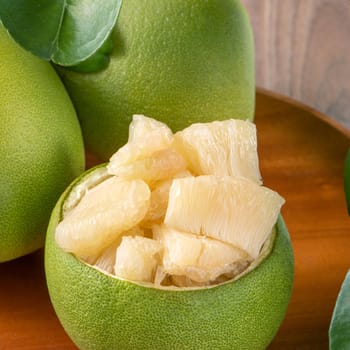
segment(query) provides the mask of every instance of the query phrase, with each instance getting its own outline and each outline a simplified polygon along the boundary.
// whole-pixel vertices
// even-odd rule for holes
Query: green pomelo
[[[248,17],[239,0],[187,1],[189,0],[151,0],[147,1],[124,0],[113,36],[114,48],[109,66],[104,70],[96,73],[86,74],[58,69],[77,110],[80,119],[87,148],[101,159],[106,160],[121,146],[127,141],[128,128],[133,114],[143,114],[167,123],[174,132],[194,123],[232,118],[253,119],[255,102],[254,59],[253,37]]]
[[[10,260],[29,253],[43,246],[45,233],[51,212],[59,196],[71,181],[84,170],[84,152],[81,131],[74,109],[61,81],[50,64],[35,57],[15,44],[0,23],[0,165],[1,188],[0,193],[0,262]]]
[[[121,349],[125,350],[150,349],[233,349],[245,350],[264,349],[270,343],[283,320],[290,298],[293,280],[293,255],[289,236],[282,218],[278,219],[275,230],[255,264],[248,272],[234,280],[214,286],[181,289],[173,287],[156,288],[152,285],[132,282],[108,275],[79,260],[71,254],[65,252],[56,244],[55,235],[56,226],[62,219],[63,212],[73,203],[68,199],[73,190],[77,195],[89,183],[97,183],[103,168],[99,167],[86,173],[69,186],[58,202],[52,214],[47,235],[45,254],[45,268],[50,297],[59,319],[67,333],[80,349]]]

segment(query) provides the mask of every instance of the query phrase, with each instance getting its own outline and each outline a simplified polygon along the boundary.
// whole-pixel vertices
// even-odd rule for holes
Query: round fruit
[[[264,349],[273,338],[283,320],[290,297],[293,277],[293,255],[287,230],[281,218],[277,222],[275,234],[256,263],[256,267],[240,278],[220,285],[198,288],[155,288],[145,284],[132,282],[114,277],[95,268],[78,259],[58,246],[55,240],[56,227],[62,219],[62,211],[67,197],[77,186],[102,170],[98,168],[86,174],[70,186],[60,199],[52,215],[47,235],[45,254],[45,264],[48,287],[52,303],[63,326],[76,345],[82,349],[144,349]]]
[[[62,83],[52,67],[19,47],[10,38],[4,28],[0,24],[0,122],[0,176],[1,180],[0,203],[0,262],[10,260],[29,253],[43,246],[45,234],[50,214],[59,196],[69,183],[84,170],[84,152],[80,127],[74,109]]]
[[[285,200],[275,192],[261,185],[257,156],[255,126],[248,121],[232,120],[195,124],[173,135],[164,123],[139,115],[131,123],[128,143],[113,155],[109,163],[90,170],[72,183],[61,197],[52,215],[47,235],[45,255],[45,267],[50,297],[61,323],[75,343],[83,349],[264,349],[273,338],[283,319],[291,293],[293,277],[293,254],[287,230],[278,212]],[[236,134],[249,135],[249,148],[246,139]],[[210,140],[206,146],[203,139]],[[170,152],[176,156],[168,158]]]
[[[133,114],[140,113],[164,121],[175,131],[179,130],[197,121],[209,121],[228,118],[253,119],[255,94],[253,37],[247,14],[238,0],[189,1],[185,0],[151,0],[147,1],[124,0],[113,36],[114,48],[109,66],[103,71],[89,74],[79,73],[64,69],[58,70],[77,110],[81,123],[86,146],[90,151],[105,161],[127,140],[128,126]]]

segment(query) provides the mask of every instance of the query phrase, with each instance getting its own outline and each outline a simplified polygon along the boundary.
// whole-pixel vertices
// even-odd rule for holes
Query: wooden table
[[[291,302],[284,323],[269,349],[313,349],[317,350],[328,349],[328,328],[335,301],[342,281],[350,265],[350,219],[347,215],[343,189],[343,164],[347,150],[350,146],[350,133],[336,125],[332,124],[328,119],[304,106],[259,89],[257,96],[256,124],[258,128],[259,150],[262,172],[265,184],[281,193],[288,200],[283,209],[283,214],[290,231],[295,255],[295,282]],[[15,349],[76,349],[60,325],[51,306],[47,292],[43,266],[43,251],[0,265],[0,350]]]

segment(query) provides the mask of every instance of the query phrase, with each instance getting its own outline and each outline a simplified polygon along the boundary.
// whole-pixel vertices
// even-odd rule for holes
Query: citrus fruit
[[[103,71],[87,74],[75,72],[62,67],[59,72],[76,108],[82,126],[86,147],[101,159],[106,161],[127,139],[128,127],[133,114],[141,113],[165,122],[176,132],[195,122],[221,120],[232,118],[253,119],[255,92],[254,69],[254,49],[251,27],[246,13],[239,0],[190,1],[184,0],[152,0],[146,1],[124,0],[112,38],[114,46],[109,66]]]
[[[227,121],[204,123],[186,128],[173,135],[162,123],[137,115],[130,127],[132,134],[127,144],[112,156],[110,162],[91,169],[73,182],[62,195],[52,214],[47,234],[45,254],[45,268],[50,297],[61,323],[74,342],[83,349],[264,349],[275,335],[283,319],[290,298],[293,280],[293,253],[287,229],[279,213],[284,200],[281,196],[254,179],[238,175],[192,174],[186,161],[186,167],[178,172],[169,171],[170,163],[164,165],[165,176],[151,180],[141,171],[137,178],[122,177],[117,166],[148,160],[153,175],[153,167],[162,173],[161,163],[149,161],[161,151],[170,150],[176,153],[175,141],[180,132],[185,132],[190,139],[201,130],[223,133],[227,128]],[[227,137],[225,147],[221,140],[216,141],[224,151],[239,149],[245,142],[243,137]],[[240,158],[242,163],[257,164],[256,146],[246,148],[249,156]],[[146,139],[152,138],[155,131],[169,140],[160,147],[157,142],[153,149]],[[212,152],[207,148],[215,169],[222,160],[214,143]],[[244,134],[251,129],[251,122],[231,121],[240,125]],[[138,136],[145,149],[138,149],[135,143]],[[185,147],[182,155],[183,159],[192,146]],[[239,168],[247,168],[240,163]]]
[[[0,23],[0,123],[0,174],[1,180],[0,203],[0,262],[10,260],[29,253],[43,246],[45,234],[50,214],[59,196],[72,180],[84,170],[84,154],[81,130],[72,104],[59,78],[50,64],[35,57],[15,44]]]

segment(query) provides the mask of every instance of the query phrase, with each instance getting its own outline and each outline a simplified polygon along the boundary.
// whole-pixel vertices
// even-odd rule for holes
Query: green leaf
[[[23,47],[45,60],[51,60],[58,65],[67,66],[77,65],[93,56],[101,47],[109,37],[117,19],[121,5],[122,0],[0,0],[0,19],[14,39]]]
[[[347,206],[348,213],[350,216],[350,149],[349,149],[345,160],[344,175],[344,189]]]
[[[97,71],[106,67],[110,60],[110,54],[113,49],[113,41],[111,37],[109,37],[96,53],[84,61],[76,65],[68,67],[65,67],[74,71],[84,73],[89,73]]]
[[[329,332],[329,338],[330,350],[341,350],[350,349],[350,270],[349,270],[342,285],[340,292],[337,299],[331,322]]]

